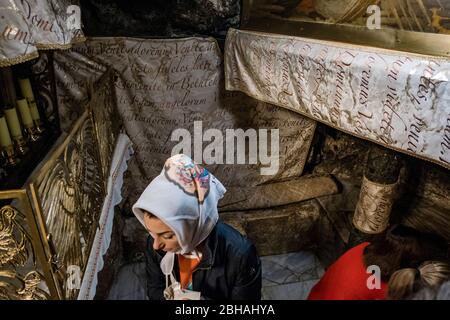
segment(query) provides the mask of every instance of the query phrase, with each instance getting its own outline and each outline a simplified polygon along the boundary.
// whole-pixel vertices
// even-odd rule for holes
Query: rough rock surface
[[[240,22],[240,1],[234,0],[186,0],[182,1],[168,0],[136,1],[114,0],[82,0],[81,5],[83,28],[87,36],[117,36],[140,37],[170,37],[196,35],[206,35],[224,38],[229,27],[238,27]]]
[[[246,211],[221,213],[220,216],[223,221],[228,223],[247,236],[256,246],[259,254],[263,256],[277,254],[299,251],[312,246],[313,245],[312,238],[314,233],[315,227],[323,213],[319,205],[315,200],[262,210],[252,210]]]

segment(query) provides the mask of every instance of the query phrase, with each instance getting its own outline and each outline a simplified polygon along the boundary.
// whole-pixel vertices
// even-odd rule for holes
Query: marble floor
[[[302,251],[293,253],[261,257],[262,265],[262,299],[267,300],[301,300],[306,299],[311,289],[324,273],[324,270],[316,256],[312,253],[307,251]],[[142,262],[122,266],[113,284],[108,296],[108,300],[146,300],[145,285],[145,264]]]
[[[301,252],[261,257],[262,265],[262,300],[305,300],[311,289],[325,272],[318,259],[313,253],[306,251]]]

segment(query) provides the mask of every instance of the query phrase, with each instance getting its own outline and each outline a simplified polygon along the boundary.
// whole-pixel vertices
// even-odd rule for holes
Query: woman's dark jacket
[[[259,300],[261,296],[261,264],[256,249],[252,243],[231,226],[219,221],[205,241],[202,250],[202,260],[193,273],[193,291],[201,291],[201,296],[206,299],[222,300],[226,299],[235,300]],[[152,300],[164,299],[163,294],[165,287],[165,277],[160,268],[160,261],[166,252],[153,249],[153,238],[149,236],[147,242],[146,258],[147,284],[148,298]],[[179,282],[179,275],[178,260],[174,265],[174,275]]]

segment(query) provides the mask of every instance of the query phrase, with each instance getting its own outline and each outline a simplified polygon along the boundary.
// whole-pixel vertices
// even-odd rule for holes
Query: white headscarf
[[[174,232],[181,247],[179,254],[186,255],[196,254],[196,247],[208,237],[218,220],[217,202],[223,197],[226,190],[219,180],[184,154],[178,154],[166,160],[163,170],[147,187],[133,207],[133,212],[144,227],[144,210],[154,215],[167,225]],[[176,254],[168,251],[160,263],[161,270],[167,277],[172,274]]]

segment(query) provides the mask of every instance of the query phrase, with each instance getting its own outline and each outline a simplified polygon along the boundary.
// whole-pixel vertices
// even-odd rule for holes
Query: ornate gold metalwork
[[[14,147],[12,144],[9,146],[5,147],[0,150],[0,155],[2,155],[5,160],[6,165],[9,166],[14,166],[17,164],[18,160],[16,157],[14,149]]]
[[[8,271],[0,271],[0,300],[45,300],[49,299],[49,294],[42,289],[38,287],[43,280],[43,276],[36,271],[31,271],[23,277],[14,272]]]
[[[118,78],[114,70],[111,70],[103,76],[100,79],[95,85],[97,89],[94,96],[89,104],[92,111],[92,115],[95,126],[99,148],[100,157],[103,165],[103,173],[106,178],[109,174],[110,168],[116,140],[120,131],[120,119],[116,107],[115,95],[111,94],[111,88],[114,88],[113,83]]]
[[[47,159],[30,179],[26,189],[11,191],[0,191],[0,199],[17,199],[24,209],[25,215],[12,204],[0,209],[0,299],[77,299],[79,288],[69,287],[69,276],[66,272],[70,266],[78,266],[81,272],[79,276],[83,276],[97,229],[103,203],[106,196],[106,185],[112,158],[113,151],[120,128],[120,122],[114,109],[115,103],[110,93],[115,76],[112,72],[106,74],[96,86],[92,101],[65,138],[47,157]]]
[[[446,28],[443,24],[444,21],[450,21],[450,18],[448,17],[442,17],[439,15],[439,11],[437,8],[433,8],[431,11],[432,13],[432,17],[431,24],[438,32],[439,33],[450,35],[450,29]]]
[[[27,259],[28,254],[26,250],[25,242],[26,233],[21,226],[16,220],[17,213],[18,213],[16,209],[10,206],[6,206],[0,209],[0,265],[10,264],[23,266]],[[18,239],[14,235],[15,230],[19,232]]]
[[[13,138],[15,146],[18,154],[23,155],[25,155],[29,150],[29,148],[27,147],[25,138],[21,137]]]
[[[1,68],[10,66],[25,62],[33,59],[37,58],[39,55],[37,51],[35,51],[30,53],[16,57],[8,59],[2,60],[0,60],[0,66]]]
[[[254,14],[256,6],[262,7],[258,2],[250,0],[243,0],[243,17],[241,25],[241,29],[294,36],[353,44],[434,56],[450,57],[450,43],[449,30],[442,25],[449,17],[439,16],[440,8],[433,8],[426,9],[420,0],[414,0],[415,7],[411,7],[413,1],[407,0],[383,0],[387,5],[382,6],[382,30],[370,30],[366,25],[366,19],[360,18],[350,23],[333,23],[327,20],[319,21],[292,16],[287,17],[277,12],[264,16],[258,16]]]
[[[84,270],[97,227],[105,194],[103,170],[101,163],[93,122],[90,116],[90,110],[86,110],[62,145],[52,154],[50,159],[39,172],[31,187],[36,193],[39,203],[37,207],[41,210],[48,232],[52,237],[57,257],[53,257],[54,263],[59,262],[64,270],[71,266],[76,266]],[[67,287],[65,280],[60,283],[66,298],[75,298],[78,290]],[[68,278],[63,276],[63,280]]]
[[[52,281],[51,275],[45,264],[45,255],[41,241],[40,241],[30,204],[25,190],[15,190],[11,191],[0,191],[0,200],[14,201],[9,205],[5,205],[0,208],[0,300],[15,300],[48,299],[52,296],[57,297],[56,291]]]

